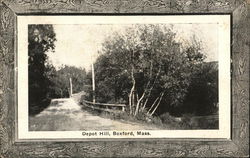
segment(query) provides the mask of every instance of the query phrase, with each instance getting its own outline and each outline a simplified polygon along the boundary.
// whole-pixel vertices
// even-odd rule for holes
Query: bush
[[[177,129],[192,129],[192,116],[191,114],[187,114],[185,115],[181,118],[177,117],[179,118],[173,116],[168,113],[163,113],[165,114],[160,115],[160,120],[161,118],[162,123],[170,128]]]
[[[192,129],[196,126],[195,125],[197,126],[197,121],[196,123],[194,119],[191,118],[195,115],[191,114],[184,114],[182,117],[182,121],[180,123],[181,126],[186,129]]]
[[[162,126],[163,125],[162,120],[158,117],[152,117],[151,120],[153,124]]]
[[[165,113],[161,115],[160,114],[160,119],[161,119],[163,123],[170,124],[177,122],[174,120],[174,116],[173,118],[168,112],[166,113]]]
[[[218,118],[213,118],[207,119],[203,118],[205,119],[199,119],[198,122],[198,127],[202,129],[218,129],[219,127],[219,122]]]
[[[148,116],[147,116],[146,112],[141,112],[137,114],[136,117],[137,120],[146,121],[148,120]]]
[[[183,128],[188,129],[218,129],[219,127],[219,122],[217,117],[216,116],[211,118],[210,118],[207,116],[198,116],[198,117],[192,114],[184,114],[182,118],[181,125]]]
[[[159,117],[162,122],[162,124],[163,124],[169,127],[174,128],[179,128],[178,122],[177,122],[173,116],[171,116],[168,112],[163,114],[159,116],[161,117]]]

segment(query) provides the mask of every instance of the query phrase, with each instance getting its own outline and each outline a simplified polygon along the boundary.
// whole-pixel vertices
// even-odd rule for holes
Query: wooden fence
[[[123,104],[116,104],[100,103],[94,103],[89,101],[83,100],[81,100],[81,104],[85,106],[93,109],[98,110],[104,111],[112,113],[120,113],[125,111],[125,106],[127,105]]]

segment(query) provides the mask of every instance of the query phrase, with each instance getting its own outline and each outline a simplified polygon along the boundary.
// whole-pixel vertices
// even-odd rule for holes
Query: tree
[[[192,73],[195,69],[196,65],[202,62],[205,56],[202,53],[200,47],[197,42],[185,47],[179,42],[175,41],[175,33],[167,26],[159,24],[155,25],[150,24],[146,25],[133,25],[127,28],[125,32],[115,33],[104,42],[102,52],[95,65],[98,72],[96,72],[96,82],[100,84],[98,89],[104,95],[111,94],[106,100],[114,98],[119,98],[126,99],[129,106],[129,113],[135,116],[141,112],[146,113],[151,116],[155,113],[159,106],[176,106],[180,105],[184,98],[191,80],[190,80]],[[122,85],[125,80],[125,84]]]
[[[54,90],[53,97],[59,98],[58,97],[62,98],[65,97],[69,97],[69,81],[70,77],[72,79],[73,87],[73,93],[77,93],[83,91],[84,87],[86,80],[85,82],[86,77],[86,73],[85,69],[81,68],[78,68],[74,66],[63,66],[58,70],[56,71],[54,76],[53,79],[53,83],[52,87]]]
[[[113,65],[112,60],[114,59],[112,56],[100,55],[95,64],[96,88],[97,86],[96,90],[97,102],[119,103],[123,103],[126,102],[128,94],[127,91],[129,90],[130,84],[127,78],[126,70],[124,71],[120,69],[120,68],[115,65]],[[124,72],[121,72],[119,71],[123,71]]]
[[[214,114],[219,111],[218,110],[217,103],[218,105],[218,63],[216,62],[205,62],[201,64],[200,65],[198,70],[194,72],[193,76],[192,74],[192,79],[186,96],[183,103],[182,108],[183,113],[193,113],[196,115],[209,115]]]
[[[34,114],[39,112],[49,104],[49,96],[50,92],[51,78],[53,74],[51,72],[55,71],[53,66],[48,63],[47,58],[48,58],[46,52],[50,50],[53,51],[55,46],[54,43],[56,40],[56,35],[55,33],[52,25],[29,25],[28,28],[28,53],[29,59],[28,57],[29,83],[29,114]]]

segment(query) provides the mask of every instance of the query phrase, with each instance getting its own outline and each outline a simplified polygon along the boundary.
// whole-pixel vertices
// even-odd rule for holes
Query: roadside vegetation
[[[53,71],[53,66],[47,63],[48,56],[45,52],[49,51],[53,51],[55,46],[54,43],[56,40],[56,36],[52,25],[29,25],[28,28],[28,67],[29,87],[28,91],[29,99],[29,115],[32,115],[38,113],[48,106],[47,105],[50,103],[49,95],[51,91],[52,80],[51,78],[53,74],[49,72]]]
[[[28,52],[29,60],[28,58],[29,67],[28,65],[29,85],[29,115],[35,115],[39,113],[47,107],[50,103],[52,98],[62,98],[69,97],[69,77],[74,82],[73,93],[82,92],[85,84],[86,73],[85,69],[72,66],[63,65],[57,70],[49,61],[47,53],[49,51],[53,52],[55,47],[56,35],[54,30],[53,25],[29,25],[28,32]]]
[[[184,129],[195,129],[218,128],[218,62],[205,62],[206,56],[202,46],[202,42],[194,36],[190,41],[177,41],[175,32],[168,26],[159,24],[157,25],[146,24],[144,25],[129,25],[124,32],[115,32],[102,43],[102,48],[97,59],[94,64],[95,70],[96,98],[96,102],[103,103],[126,104],[125,112],[115,114],[98,112],[99,115],[113,119],[137,121],[148,124],[153,124],[163,128]],[[29,69],[29,115],[36,115],[49,105],[52,98],[60,98],[69,97],[69,77],[74,84],[73,89],[73,93],[84,91],[83,95],[80,101],[84,100],[93,101],[92,80],[92,71],[87,72],[83,69],[70,66],[63,66],[57,69],[48,61],[47,51],[53,52],[55,47],[56,35],[52,25],[29,25],[28,43]]]
[[[191,41],[181,42],[176,40],[176,35],[170,28],[163,25],[152,25],[132,25],[124,32],[117,32],[110,36],[103,44],[99,56],[94,65],[95,69],[96,97],[97,102],[108,103],[122,103],[126,104],[126,113],[110,117],[119,118],[131,118],[157,124],[171,124],[177,128],[218,128],[218,110],[217,106],[218,100],[218,67],[217,62],[205,62],[206,57],[202,47],[202,43],[194,35]],[[90,87],[86,92],[87,94],[81,99],[92,100],[93,93]],[[213,115],[215,116],[206,121],[206,115]],[[195,119],[199,116],[204,116],[203,119]]]

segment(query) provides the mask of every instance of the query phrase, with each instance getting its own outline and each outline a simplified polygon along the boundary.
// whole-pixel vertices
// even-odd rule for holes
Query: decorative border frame
[[[249,59],[250,43],[249,39],[250,17],[249,18],[250,2],[247,0],[190,0],[189,1],[183,0],[119,0],[58,0],[0,0],[0,93],[0,158],[26,157],[248,157],[249,155]],[[122,13],[159,14],[179,14],[183,13],[188,14],[229,13],[232,15],[232,46],[231,50],[232,62],[231,66],[232,70],[232,87],[231,91],[232,99],[232,135],[230,140],[213,139],[205,142],[201,139],[170,139],[134,140],[116,141],[112,140],[108,141],[74,142],[56,142],[44,141],[16,142],[16,99],[17,95],[16,90],[16,76],[18,72],[16,66],[17,27],[17,15],[39,15],[50,14],[54,15],[67,14],[73,15],[76,14],[98,14],[103,13],[107,14],[111,13],[116,14]]]

